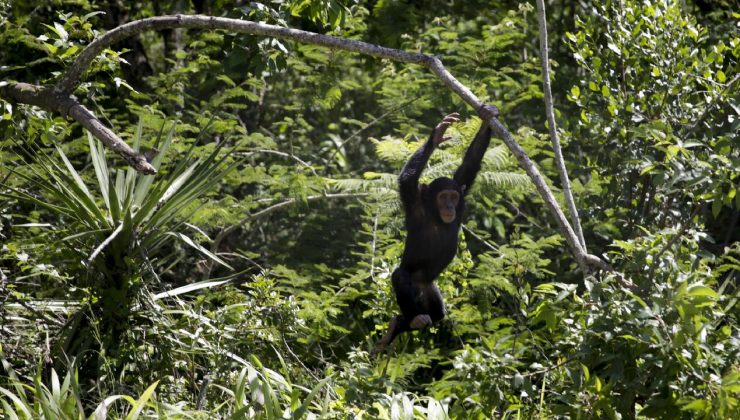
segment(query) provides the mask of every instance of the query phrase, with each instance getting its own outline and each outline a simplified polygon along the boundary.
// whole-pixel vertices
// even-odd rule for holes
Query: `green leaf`
[[[41,24],[46,27],[56,34],[59,40],[66,41],[68,38],[68,34],[63,25],[57,22],[54,22],[54,26],[53,26],[46,24]]]
[[[712,299],[716,299],[719,297],[718,293],[711,288],[707,286],[698,284],[700,285],[693,285],[688,288],[687,295],[691,297],[708,297]]]
[[[224,74],[221,74],[217,76],[216,79],[222,81],[231,87],[236,87],[236,83],[228,76]]]
[[[148,387],[140,397],[133,405],[132,409],[126,417],[125,420],[134,420],[138,419],[143,409],[154,392],[157,386],[159,381],[156,381]]]
[[[98,187],[100,190],[105,202],[107,208],[111,209],[111,204],[109,200],[109,193],[108,189],[110,183],[107,163],[105,159],[105,152],[101,145],[100,149],[96,148],[95,140],[90,132],[88,132],[88,142],[90,149],[91,160],[94,168],[98,183]]]
[[[151,190],[151,186],[155,179],[155,175],[147,175],[142,177],[142,179],[138,184],[135,189],[132,200],[132,203],[140,207]],[[159,170],[165,155],[169,149],[173,139],[175,131],[175,124],[173,124],[165,137],[163,142],[159,145],[159,153],[154,158],[151,163],[155,170]],[[136,138],[140,138],[143,124],[143,119],[140,118],[137,128]]]
[[[705,400],[701,400],[697,399],[683,406],[681,409],[685,411],[697,411],[704,412],[708,410],[709,406],[709,402]]]
[[[91,418],[96,420],[100,419],[102,420],[108,418],[107,414],[108,412],[108,408],[110,407],[117,401],[126,398],[122,395],[113,395],[105,398],[96,408]]]
[[[293,416],[295,418],[302,418],[305,413],[307,412],[308,408],[320,390],[328,383],[332,376],[330,375],[318,382],[303,401],[299,408],[295,412]]]
[[[619,56],[621,56],[621,51],[617,45],[611,42],[607,44],[607,47],[612,51]]]
[[[200,245],[196,243],[190,238],[182,233],[176,232],[167,232],[166,234],[174,237],[179,239],[188,245],[192,247],[200,252],[212,260],[228,268],[234,270],[231,266],[214,254]]]
[[[571,95],[576,99],[580,97],[580,89],[579,87],[574,85],[571,89]]]
[[[72,177],[74,181],[74,184],[68,184],[68,188],[78,193],[74,198],[80,203],[92,214],[98,218],[98,222],[107,222],[107,219],[105,218],[96,204],[94,198],[77,172],[60,147],[55,145],[56,148],[59,154],[67,168],[68,172]]]
[[[722,70],[718,70],[716,74],[717,78],[717,80],[721,83],[725,83],[726,79],[726,75],[725,74]]]
[[[715,198],[712,203],[712,207],[711,208],[713,217],[716,219],[719,215],[722,209],[722,200],[717,198]]]

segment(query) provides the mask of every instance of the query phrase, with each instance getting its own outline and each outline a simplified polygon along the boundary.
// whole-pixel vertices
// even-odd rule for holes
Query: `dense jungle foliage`
[[[577,1],[546,1],[556,120],[588,250],[609,262],[616,272],[583,273],[529,178],[500,139],[493,139],[470,197],[457,256],[437,281],[447,305],[447,319],[429,330],[403,334],[385,354],[371,352],[398,310],[389,279],[401,256],[405,232],[396,185],[399,169],[446,113],[460,111],[463,120],[449,129],[452,139],[433,155],[423,181],[452,172],[481,123],[474,111],[423,67],[292,42],[224,31],[173,29],[143,33],[107,48],[86,72],[74,95],[133,147],[146,151],[158,173],[154,176],[139,174],[72,120],[58,113],[0,97],[0,415],[4,418],[454,418],[740,418],[740,225],[740,4],[737,0]],[[545,119],[536,2],[501,0],[297,0],[231,1],[0,0],[0,85],[16,82],[53,85],[90,41],[128,21],[164,14],[206,14],[269,23],[438,56],[457,78],[483,100],[501,108],[501,119],[546,177],[566,209]]]

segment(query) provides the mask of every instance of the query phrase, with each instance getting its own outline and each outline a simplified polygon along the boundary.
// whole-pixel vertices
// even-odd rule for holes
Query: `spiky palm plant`
[[[58,146],[56,156],[38,152],[33,176],[16,173],[28,183],[29,189],[8,188],[4,194],[46,208],[55,218],[58,232],[65,232],[56,245],[64,248],[64,255],[74,256],[66,261],[65,268],[74,275],[73,285],[87,290],[86,304],[66,323],[56,347],[59,356],[76,356],[82,374],[96,355],[107,357],[107,362],[114,361],[121,338],[131,322],[130,311],[151,279],[157,278],[157,271],[173,261],[161,254],[175,241],[182,241],[215,262],[227,264],[178,230],[197,208],[197,200],[218,183],[238,162],[225,164],[224,159],[230,152],[223,153],[220,146],[204,157],[196,156],[193,146],[170,167],[165,176],[142,175],[130,168],[122,170],[109,168],[102,145],[89,136],[90,155],[96,182],[90,187]],[[174,126],[158,139],[160,150],[151,163],[158,171],[173,140]],[[132,145],[138,150],[143,129],[140,122]],[[98,368],[103,358],[98,358]]]

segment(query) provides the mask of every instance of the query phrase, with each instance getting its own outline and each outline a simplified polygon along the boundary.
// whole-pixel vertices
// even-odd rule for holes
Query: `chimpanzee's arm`
[[[404,166],[399,177],[399,187],[401,199],[405,209],[410,210],[415,202],[418,194],[418,185],[421,173],[425,166],[435,147],[432,135],[411,157]]]
[[[429,138],[411,157],[404,166],[399,177],[399,185],[401,200],[407,212],[412,209],[417,197],[419,191],[418,184],[421,174],[431,155],[435,147],[449,138],[443,137],[447,128],[453,123],[458,121],[458,113],[451,113],[444,117],[442,121],[436,126]]]
[[[454,180],[464,187],[464,193],[470,190],[471,186],[481,167],[482,159],[489,145],[492,133],[488,121],[491,118],[498,116],[498,109],[490,105],[483,105],[479,111],[479,114],[483,120],[481,127],[476,136],[467,150],[462,162],[454,174]]]

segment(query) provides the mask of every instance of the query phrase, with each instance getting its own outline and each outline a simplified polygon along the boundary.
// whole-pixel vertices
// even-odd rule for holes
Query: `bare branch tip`
[[[141,162],[134,166],[140,172],[147,175],[155,175],[157,172],[155,168],[150,164],[146,161],[144,159],[144,162]]]

